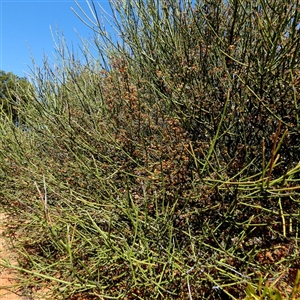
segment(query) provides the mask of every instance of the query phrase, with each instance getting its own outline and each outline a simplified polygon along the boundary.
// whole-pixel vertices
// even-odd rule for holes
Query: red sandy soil
[[[13,269],[5,268],[2,266],[0,266],[0,300],[29,300],[29,298],[21,296],[16,290],[15,292],[15,287],[16,281],[13,279],[16,278],[16,274],[14,270]],[[13,263],[13,254],[9,251],[5,241],[5,238],[3,236],[3,222],[5,218],[5,214],[4,213],[0,213],[0,257],[3,261],[7,259]]]

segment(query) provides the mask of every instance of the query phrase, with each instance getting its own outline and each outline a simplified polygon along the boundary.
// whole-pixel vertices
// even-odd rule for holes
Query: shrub
[[[51,288],[51,297],[66,299],[94,298],[149,299],[155,298],[172,299],[239,299],[245,296],[246,286],[257,286],[256,279],[262,274],[265,281],[278,278],[276,289],[283,295],[288,292],[298,270],[299,162],[299,47],[298,8],[296,2],[284,1],[159,1],[111,1],[114,25],[122,40],[107,42],[108,33],[102,27],[94,2],[90,4],[90,13],[95,19],[91,27],[97,24],[95,43],[103,60],[95,61],[85,52],[87,63],[81,63],[66,53],[64,44],[58,50],[62,58],[60,68],[55,70],[45,62],[44,73],[35,70],[36,90],[21,111],[26,115],[27,130],[3,122],[1,130],[2,205],[11,216],[11,227],[15,233],[14,247],[20,250],[19,269],[28,274],[22,285],[30,283],[32,290],[46,282]],[[78,6],[80,17],[92,19]],[[293,290],[294,297],[300,290]]]

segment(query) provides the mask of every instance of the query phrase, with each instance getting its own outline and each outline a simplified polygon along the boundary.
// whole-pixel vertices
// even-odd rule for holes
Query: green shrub
[[[63,43],[57,50],[61,57],[60,68],[56,69],[45,62],[44,71],[34,69],[35,91],[26,91],[31,98],[19,109],[26,117],[26,130],[4,121],[1,127],[1,203],[11,218],[10,233],[14,232],[14,247],[19,250],[19,270],[27,274],[21,285],[33,289],[45,285],[49,286],[52,299],[94,299],[239,299],[244,298],[247,285],[253,287],[260,273],[266,279],[284,275],[275,287],[285,296],[294,281],[294,270],[299,268],[298,248],[300,159],[299,86],[299,10],[297,2],[272,0],[244,1],[111,1],[114,25],[120,36],[120,41],[108,40],[108,34],[102,25],[94,3],[90,3],[91,12],[84,12],[78,4],[77,14],[96,31],[95,43],[99,50],[99,60],[94,60],[85,49],[84,55],[88,63],[81,63],[70,54]]]

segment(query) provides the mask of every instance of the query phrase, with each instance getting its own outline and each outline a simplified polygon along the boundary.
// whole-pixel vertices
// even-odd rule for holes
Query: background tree
[[[1,70],[0,73],[0,100],[1,110],[6,116],[10,118],[14,124],[18,124],[20,120],[20,111],[19,107],[22,102],[25,103],[29,100],[29,91],[33,91],[32,85],[26,78],[22,78],[16,75],[11,72],[6,73],[5,71]]]

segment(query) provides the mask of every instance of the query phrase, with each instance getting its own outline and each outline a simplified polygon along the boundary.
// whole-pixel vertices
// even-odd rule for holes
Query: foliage
[[[43,70],[35,70],[35,91],[27,92],[31,100],[21,104],[19,111],[26,116],[27,132],[5,120],[1,126],[1,204],[11,216],[10,232],[15,234],[14,247],[19,250],[19,270],[28,274],[19,284],[33,289],[45,285],[50,286],[52,299],[103,299],[237,299],[269,293],[298,297],[299,242],[300,136],[299,105],[299,3],[295,1],[262,0],[252,1],[176,1],[110,1],[113,11],[112,25],[120,35],[120,41],[108,41],[108,34],[102,25],[94,2],[90,3],[90,12],[84,12],[78,4],[78,16],[96,31],[95,43],[99,51],[99,60],[92,59],[84,46],[86,64],[76,60],[63,43],[57,49],[61,59],[59,68],[51,67],[46,61]],[[271,293],[268,286],[264,289],[261,285],[275,278]]]
[[[274,287],[276,283],[277,279],[273,283],[267,282],[263,287],[263,279],[261,275],[259,279],[258,290],[258,295],[254,288],[249,283],[246,290],[247,298],[246,296],[245,300],[249,300],[251,299],[255,300],[266,299],[271,299],[278,300],[285,299],[283,295],[280,292],[280,291],[275,288]],[[300,287],[299,283],[300,275],[300,270],[298,270],[297,273],[295,280],[293,289],[292,290],[286,298],[287,299],[293,300],[298,299],[299,295]]]
[[[17,76],[10,72],[7,73],[3,71],[0,71],[0,92],[1,110],[5,113],[6,117],[10,118],[14,124],[19,123],[20,119],[18,108],[21,102],[27,102],[28,100],[27,93],[29,89],[33,89],[31,85],[26,78],[21,78]]]

